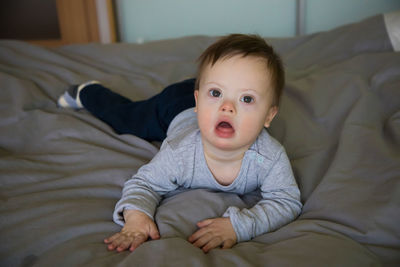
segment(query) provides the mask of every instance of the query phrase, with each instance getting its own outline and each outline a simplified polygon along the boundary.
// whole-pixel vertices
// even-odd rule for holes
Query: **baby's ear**
[[[195,103],[195,107],[194,111],[197,112],[198,100],[198,98],[199,90],[194,90]]]
[[[265,127],[268,128],[273,119],[276,115],[278,111],[278,107],[277,106],[274,106],[270,107],[264,124]]]

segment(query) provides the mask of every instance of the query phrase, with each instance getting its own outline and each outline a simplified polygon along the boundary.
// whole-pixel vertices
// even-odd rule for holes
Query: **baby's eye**
[[[215,89],[211,89],[209,92],[210,96],[215,97],[220,97],[221,96],[221,92]]]
[[[250,96],[244,96],[239,100],[245,103],[250,103],[254,102],[254,98]]]

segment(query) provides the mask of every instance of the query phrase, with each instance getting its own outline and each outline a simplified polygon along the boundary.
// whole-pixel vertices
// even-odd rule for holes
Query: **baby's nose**
[[[227,101],[226,102],[225,101],[221,107],[221,111],[225,112],[234,113],[235,111],[235,109],[233,104]]]

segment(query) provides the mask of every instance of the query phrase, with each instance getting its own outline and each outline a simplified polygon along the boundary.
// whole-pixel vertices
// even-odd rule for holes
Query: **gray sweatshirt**
[[[171,123],[168,130],[167,137],[162,144],[160,150],[149,163],[141,167],[135,175],[125,183],[121,198],[116,205],[113,217],[115,222],[120,225],[124,225],[123,213],[124,209],[133,209],[141,211],[153,218],[157,207],[163,195],[180,187],[198,189],[198,188],[218,190],[242,195],[258,189],[261,191],[262,200],[249,209],[239,209],[233,206],[229,207],[222,216],[229,217],[236,233],[238,242],[247,241],[257,236],[274,230],[294,220],[301,212],[300,192],[294,178],[290,163],[283,147],[263,129],[259,136],[244,155],[240,171],[234,182],[226,186],[220,184],[216,181],[208,167],[204,156],[201,135],[198,127],[196,114],[193,109],[188,109],[177,115]]]

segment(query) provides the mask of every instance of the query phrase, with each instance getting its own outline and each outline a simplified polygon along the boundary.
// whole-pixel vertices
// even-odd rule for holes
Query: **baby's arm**
[[[272,231],[288,223],[297,217],[301,211],[302,205],[300,201],[300,192],[293,175],[289,160],[283,149],[277,156],[275,163],[270,169],[269,173],[265,173],[265,177],[260,177],[260,183],[259,185],[263,199],[250,209],[240,209],[236,207],[229,207],[222,218],[210,219],[202,221],[197,224],[200,229],[190,236],[188,240],[196,246],[202,248],[204,252],[222,245],[222,248],[230,248],[238,242],[248,241],[256,236]]]
[[[298,187],[291,168],[289,160],[283,148],[277,155],[269,172],[266,172],[264,176],[260,175],[259,180],[259,186],[262,198],[256,205],[248,209],[245,208],[241,210],[236,207],[229,207],[222,217],[229,217],[237,235],[238,242],[247,241],[262,234],[273,231],[287,224],[293,220],[301,213],[302,205],[300,198],[300,191]]]
[[[154,215],[162,195],[175,189],[180,185],[175,182],[174,177],[180,177],[179,168],[176,164],[176,160],[167,144],[163,143],[162,149],[157,154],[151,162],[141,167],[138,172],[124,184],[121,198],[117,203],[114,211],[113,218],[115,222],[123,227],[120,233],[118,233],[104,240],[110,250],[122,251],[128,249],[132,251],[149,238],[158,239],[160,236],[156,226],[152,218]]]
[[[133,251],[150,237],[152,239],[159,239],[160,237],[157,227],[151,218],[144,213],[140,211],[134,210],[125,210],[123,214],[124,214],[125,224],[121,231],[108,238],[104,239],[104,243],[108,245],[108,250],[116,250],[119,252],[129,249],[131,251]]]
[[[200,229],[190,236],[188,240],[190,242],[195,246],[201,248],[206,253],[210,250],[217,247],[222,246],[223,249],[230,248],[235,245],[237,241],[236,234],[232,225],[229,218],[216,218],[212,219],[207,219],[203,221],[198,222],[197,225]]]

